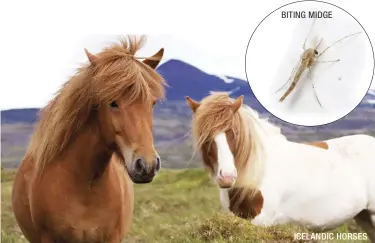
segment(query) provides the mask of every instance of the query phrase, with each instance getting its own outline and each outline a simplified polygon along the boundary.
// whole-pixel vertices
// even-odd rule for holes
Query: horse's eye
[[[113,108],[118,108],[118,106],[116,102],[114,101],[110,103],[110,106]]]
[[[156,101],[153,101],[152,106],[155,106],[156,105]]]
[[[316,50],[314,50],[314,54],[317,55],[318,55],[318,51]]]

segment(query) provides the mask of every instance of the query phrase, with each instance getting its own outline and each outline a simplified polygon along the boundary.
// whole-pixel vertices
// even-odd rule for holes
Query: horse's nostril
[[[143,172],[144,168],[144,163],[142,159],[140,158],[138,158],[135,162],[134,168],[135,172],[139,174]]]
[[[157,157],[156,160],[156,168],[155,169],[157,173],[160,169],[161,167],[161,162],[160,157]]]

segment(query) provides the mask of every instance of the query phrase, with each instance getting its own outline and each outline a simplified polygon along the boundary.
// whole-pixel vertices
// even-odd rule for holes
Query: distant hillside
[[[157,70],[167,81],[169,85],[167,89],[167,100],[162,103],[158,103],[154,111],[154,137],[156,146],[163,159],[163,166],[170,168],[196,167],[201,165],[199,155],[190,162],[193,149],[191,139],[189,139],[190,131],[191,110],[186,103],[185,96],[189,96],[199,101],[211,91],[234,91],[232,97],[245,95],[245,103],[260,113],[262,117],[268,117],[271,122],[282,128],[282,132],[292,141],[307,141],[322,140],[345,135],[359,133],[375,134],[375,92],[371,91],[367,94],[365,100],[351,113],[338,121],[325,126],[309,127],[294,126],[284,122],[270,115],[255,98],[247,82],[230,76],[220,77],[208,74],[189,64],[176,60],[171,60],[159,66]],[[3,167],[17,167],[23,156],[35,123],[38,119],[38,108],[26,108],[1,111],[1,120],[2,128],[1,135],[2,149],[1,153]]]
[[[157,70],[167,81],[169,86],[167,89],[167,101],[157,106],[156,113],[157,113],[161,110],[167,108],[183,110],[185,112],[189,112],[189,109],[177,108],[174,103],[185,103],[185,96],[189,96],[196,100],[200,100],[206,96],[212,91],[234,91],[233,94],[234,98],[240,95],[245,95],[245,103],[262,114],[268,114],[268,113],[255,97],[250,87],[246,81],[234,77],[228,76],[222,78],[214,75],[208,74],[193,66],[179,60],[171,59],[157,68]],[[2,124],[25,123],[34,123],[37,119],[36,115],[39,109],[35,108],[28,108],[24,109],[18,109],[1,111],[2,118],[1,121]],[[366,113],[368,109],[375,108],[375,91],[370,91],[357,109]],[[352,127],[353,123],[349,126]],[[357,125],[362,126],[362,124]]]
[[[230,91],[236,89],[236,94],[242,94],[251,99],[255,98],[247,82],[237,79],[232,78],[230,83],[225,82],[225,81],[217,76],[208,74],[193,66],[181,61],[172,59],[158,67],[157,70],[167,81],[169,86],[167,89],[167,99],[173,101],[182,99],[187,95],[195,99],[200,100],[209,94],[209,91]]]
[[[1,111],[1,124],[5,124],[22,123],[29,123],[31,124],[37,121],[37,112],[40,110],[36,108],[27,108],[25,109],[17,109],[7,110]]]

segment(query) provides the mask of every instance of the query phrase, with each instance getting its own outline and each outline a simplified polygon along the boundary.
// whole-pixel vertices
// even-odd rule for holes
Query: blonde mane
[[[261,129],[261,133],[263,133],[263,135],[269,136],[283,138],[281,139],[286,139],[286,137],[282,134],[281,129],[281,128],[269,122],[267,118],[260,118],[259,113],[252,109],[248,106],[249,105],[243,104],[240,110],[241,113],[249,119],[254,122],[256,127],[259,129]]]
[[[193,133],[196,143],[196,150],[201,149],[204,144],[208,142],[212,142],[214,137],[220,133],[232,129],[236,137],[235,152],[235,162],[240,171],[244,172],[243,176],[238,176],[236,186],[257,187],[262,168],[261,161],[264,154],[263,148],[264,142],[264,138],[270,136],[285,139],[279,128],[270,123],[265,119],[261,119],[256,111],[244,104],[242,106],[237,113],[233,113],[231,106],[234,101],[227,92],[212,92],[209,96],[205,97],[200,103],[200,105],[193,117]]]
[[[95,65],[87,64],[78,69],[75,75],[70,78],[60,89],[54,98],[50,101],[46,107],[41,110],[39,123],[37,124],[28,149],[27,155],[31,155],[36,161],[38,170],[42,170],[45,165],[62,153],[75,138],[88,122],[93,108],[100,108],[101,105],[109,105],[112,101],[126,96],[126,102],[125,106],[138,100],[150,103],[152,99],[164,98],[164,86],[166,83],[163,78],[150,67],[140,61],[134,56],[139,49],[144,45],[146,38],[144,37],[138,38],[130,35],[126,38],[122,38],[119,43],[111,45],[96,55],[98,59]]]

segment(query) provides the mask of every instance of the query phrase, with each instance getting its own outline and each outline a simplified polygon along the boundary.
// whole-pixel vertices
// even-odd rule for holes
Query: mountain
[[[375,108],[375,90],[371,89],[370,89],[366,95],[361,105]]]
[[[166,91],[167,97],[167,101],[157,107],[156,112],[163,110],[166,107],[171,110],[176,111],[185,116],[190,115],[187,105],[185,103],[185,96],[189,96],[194,99],[199,100],[206,96],[212,91],[232,91],[233,97],[237,97],[240,95],[244,95],[245,99],[245,103],[262,114],[268,114],[268,113],[255,97],[250,87],[246,81],[230,76],[220,76],[208,74],[197,68],[189,64],[179,60],[171,59],[158,67],[157,70],[167,81],[169,86]],[[20,122],[23,123],[34,123],[37,119],[36,113],[40,110],[31,108],[29,109],[17,109],[1,111],[2,118],[1,121],[2,124],[8,124]],[[375,108],[375,91],[372,90],[367,93],[365,98],[359,107],[362,108],[370,109]],[[357,107],[357,113],[359,112]]]
[[[245,103],[251,103],[253,108],[263,112],[266,111],[256,99],[249,86],[245,81],[229,76],[225,76],[221,78],[217,76],[208,74],[193,66],[178,60],[172,59],[159,66],[156,70],[168,81],[168,86],[166,90],[167,97],[167,101],[159,107],[161,109],[166,106],[171,102],[185,102],[185,96],[189,96],[194,99],[199,100],[208,95],[212,91],[234,91],[234,96],[245,95]],[[1,111],[2,118],[1,121],[2,124],[7,124],[20,122],[25,123],[34,123],[37,119],[36,113],[40,110],[32,107],[27,109],[16,109]],[[232,81],[229,83],[225,82],[224,79]]]
[[[24,109],[14,109],[1,111],[1,124],[24,123],[33,123],[37,121],[37,112],[40,110],[36,108],[26,108]]]
[[[246,81],[230,76],[225,76],[219,77],[219,76],[206,73],[199,69],[191,65],[176,59],[171,59],[158,67],[157,72],[163,76],[168,83],[169,87],[166,88],[168,102],[175,101],[185,101],[185,96],[189,96],[196,100],[200,100],[206,96],[212,91],[232,91],[233,97],[237,97],[244,94],[245,103],[250,104],[255,109],[262,113],[266,112],[265,108],[261,105],[255,97],[250,87]]]
[[[157,70],[167,81],[169,86],[167,89],[167,98],[172,101],[181,100],[187,95],[196,100],[200,100],[209,94],[210,91],[230,91],[236,89],[236,94],[242,94],[251,99],[253,99],[254,95],[247,83],[239,79],[231,78],[232,82],[228,83],[218,76],[208,74],[193,66],[178,60],[172,59],[158,67]]]
[[[178,60],[173,59],[159,66],[157,70],[168,82],[167,95],[167,101],[157,104],[154,110],[154,127],[153,131],[155,144],[166,168],[182,168],[200,166],[199,156],[191,161],[191,155],[193,147],[192,140],[188,138],[191,133],[191,111],[186,103],[185,96],[189,96],[196,100],[200,100],[212,91],[232,91],[232,97],[245,96],[244,102],[259,112],[262,117],[268,117],[269,121],[282,128],[282,132],[289,140],[298,142],[313,141],[318,141],[350,134],[361,133],[375,135],[375,91],[369,92],[361,105],[348,115],[338,121],[324,126],[312,127],[293,126],[270,115],[257,100],[246,81],[229,76],[210,75],[191,65]],[[1,152],[2,166],[6,168],[16,168],[24,156],[29,139],[34,129],[34,125],[37,118],[38,108],[29,108],[27,109],[16,109],[1,111]]]

